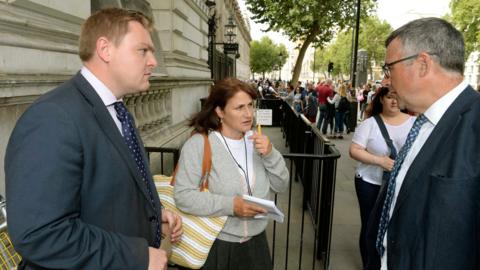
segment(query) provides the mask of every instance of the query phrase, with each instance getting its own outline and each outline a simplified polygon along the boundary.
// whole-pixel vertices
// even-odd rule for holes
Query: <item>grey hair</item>
[[[431,17],[414,20],[393,31],[386,40],[385,45],[387,48],[394,39],[398,39],[403,46],[405,54],[414,54],[424,52],[434,55],[441,67],[446,70],[452,72],[457,72],[463,75],[464,69],[464,58],[465,52],[463,35],[455,27],[445,20],[438,18]]]

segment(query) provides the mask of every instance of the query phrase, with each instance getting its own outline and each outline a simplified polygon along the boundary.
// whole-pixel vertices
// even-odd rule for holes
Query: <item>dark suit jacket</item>
[[[118,129],[100,98],[88,82],[79,73],[70,80],[43,96],[28,108],[19,120],[12,134],[8,145],[5,162],[8,229],[14,245],[24,260],[18,269],[148,269],[148,246],[153,244],[155,233],[154,211],[139,172]],[[160,202],[155,195],[156,209],[160,209]]]
[[[387,241],[388,245],[387,262],[389,270],[425,270],[480,269],[480,94],[469,87],[458,96],[458,97],[447,110],[414,160],[405,177],[389,224]],[[369,262],[367,269],[372,270],[380,269],[380,260],[375,249],[375,240],[378,229],[379,218],[385,195],[386,188],[381,193],[372,214],[367,236],[369,254],[376,254],[377,258]]]

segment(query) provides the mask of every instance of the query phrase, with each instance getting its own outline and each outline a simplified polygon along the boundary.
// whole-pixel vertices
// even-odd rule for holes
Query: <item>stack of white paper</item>
[[[261,214],[256,215],[255,218],[269,218],[274,220],[280,223],[283,223],[284,218],[284,214],[278,209],[273,201],[250,196],[248,195],[243,195],[243,199],[248,202],[251,203],[255,204],[267,210],[267,213]]]

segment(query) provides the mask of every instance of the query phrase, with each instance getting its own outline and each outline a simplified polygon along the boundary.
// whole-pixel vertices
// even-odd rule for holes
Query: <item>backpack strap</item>
[[[379,114],[375,115],[374,114],[374,119],[375,119],[379,127],[383,137],[387,145],[390,149],[390,158],[394,160],[395,159],[397,155],[397,151],[389,135],[385,125],[382,119]]]
[[[203,190],[208,189],[208,180],[211,170],[212,162],[211,161],[212,156],[210,143],[208,137],[209,136],[205,133],[200,133],[202,136],[204,140],[204,150],[203,152],[202,171],[200,187],[200,191],[205,191]],[[171,179],[170,185],[174,186],[175,184],[175,177],[177,173],[179,164],[178,163],[172,175],[172,181]],[[193,132],[192,136],[197,133]]]

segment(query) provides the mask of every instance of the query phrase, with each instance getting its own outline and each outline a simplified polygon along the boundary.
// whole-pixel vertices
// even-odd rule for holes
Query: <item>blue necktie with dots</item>
[[[419,133],[421,127],[428,119],[422,114],[417,117],[417,118],[407,136],[406,142],[399,152],[397,157],[394,163],[387,186],[387,190],[386,195],[381,214],[377,237],[376,242],[376,248],[381,257],[383,255],[386,249],[383,245],[383,240],[385,236],[388,226],[389,220],[389,214],[393,199],[395,191],[396,185],[396,178],[403,162],[412,145]]]
[[[134,159],[143,181],[147,189],[150,201],[154,209],[155,215],[156,229],[156,233],[154,242],[153,246],[157,248],[160,246],[160,225],[158,212],[155,203],[150,183],[148,183],[152,181],[150,175],[147,171],[148,169],[142,156],[141,152],[137,138],[135,134],[135,128],[133,124],[132,117],[125,106],[123,102],[115,102],[114,105],[117,115],[117,117],[121,123],[122,127],[123,137],[130,151],[132,158]]]

